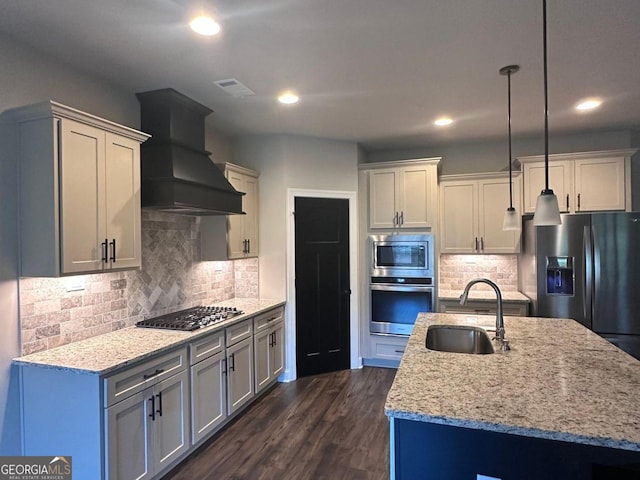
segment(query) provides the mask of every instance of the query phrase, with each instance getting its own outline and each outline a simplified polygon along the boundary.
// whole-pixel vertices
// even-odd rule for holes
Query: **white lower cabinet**
[[[252,338],[247,338],[232,346],[227,348],[227,366],[228,398],[228,414],[231,415],[237,411],[245,404],[252,399],[254,395],[253,376],[254,369],[253,362],[253,343]]]
[[[260,392],[275,381],[284,369],[284,322],[281,321],[258,333],[254,337],[255,363],[255,385],[256,393]]]
[[[106,444],[106,475],[109,480],[150,479],[166,469],[190,448],[189,433],[190,429],[189,386],[188,372],[185,365],[181,372],[150,386],[107,408],[105,416]]]
[[[192,444],[195,445],[204,439],[224,422],[227,417],[227,401],[226,370],[225,372],[226,357],[223,350],[201,361],[191,367],[191,396],[192,418]]]
[[[255,363],[255,387],[256,393],[260,392],[275,382],[280,374],[284,371],[284,348],[285,344],[284,331],[284,307],[279,307],[259,315],[254,318],[254,341]]]

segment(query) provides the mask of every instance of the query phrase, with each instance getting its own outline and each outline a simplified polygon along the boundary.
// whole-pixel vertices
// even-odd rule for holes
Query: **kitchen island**
[[[477,473],[498,478],[613,478],[617,468],[634,469],[628,465],[640,464],[640,362],[573,320],[524,317],[505,317],[506,338],[510,340],[511,351],[486,355],[474,355],[427,350],[424,343],[429,324],[472,324],[489,327],[495,326],[495,316],[436,314],[420,314],[417,320],[385,405],[385,413],[390,417],[391,435],[391,478],[476,478]]]

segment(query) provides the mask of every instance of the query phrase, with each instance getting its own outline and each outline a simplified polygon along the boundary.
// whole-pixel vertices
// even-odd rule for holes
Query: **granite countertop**
[[[118,369],[171,349],[186,346],[188,342],[276,307],[283,305],[284,301],[268,299],[247,299],[239,298],[219,302],[215,305],[237,307],[245,313],[217,324],[190,332],[147,328],[130,327],[44,351],[17,358],[12,361],[18,365],[33,365],[48,368],[71,370],[81,374],[106,375]]]
[[[495,303],[496,299],[496,293],[492,290],[485,290],[471,289],[468,298],[469,301],[490,301]],[[530,299],[520,292],[514,291],[501,291],[503,301],[514,302],[530,303]],[[463,292],[462,290],[438,290],[438,298],[441,300],[454,300],[458,301]]]
[[[526,317],[505,317],[506,338],[510,340],[512,351],[487,355],[471,355],[427,350],[424,344],[428,324],[468,324],[466,315],[423,313],[419,315],[385,404],[385,413],[390,417],[534,437],[636,451],[640,451],[640,362],[573,320]],[[495,326],[495,316],[477,315],[477,323],[481,326]]]

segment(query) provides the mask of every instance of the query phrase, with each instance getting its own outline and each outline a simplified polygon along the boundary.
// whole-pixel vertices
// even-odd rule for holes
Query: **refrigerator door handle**
[[[584,290],[583,303],[583,307],[584,317],[589,319],[591,322],[593,308],[592,301],[594,276],[593,267],[594,269],[593,256],[593,246],[591,228],[585,225],[583,236],[583,245],[585,264],[584,266],[585,270],[583,278],[584,282],[583,286]]]

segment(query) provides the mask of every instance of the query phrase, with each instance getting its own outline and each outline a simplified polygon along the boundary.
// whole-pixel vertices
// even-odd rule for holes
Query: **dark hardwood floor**
[[[162,479],[164,480],[280,479],[389,479],[389,434],[388,421],[383,410],[386,395],[393,381],[396,370],[366,367],[361,370],[347,370],[302,378],[288,384],[279,384],[252,405],[237,419],[207,442],[202,447]]]

